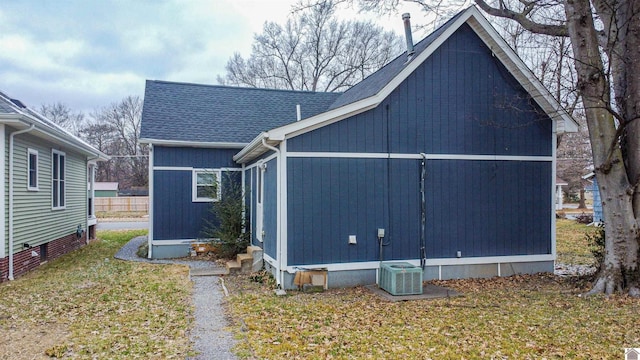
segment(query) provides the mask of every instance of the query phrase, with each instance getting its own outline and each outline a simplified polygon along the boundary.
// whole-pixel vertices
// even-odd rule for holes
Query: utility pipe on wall
[[[33,123],[29,128],[17,131],[10,134],[9,153],[9,181],[8,188],[9,186],[8,225],[8,245],[9,257],[8,280],[14,280],[13,251],[13,246],[14,236],[13,232],[14,192],[14,137],[17,135],[29,132],[36,128]]]

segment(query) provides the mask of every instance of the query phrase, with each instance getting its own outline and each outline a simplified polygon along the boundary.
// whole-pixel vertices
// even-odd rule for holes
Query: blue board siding
[[[592,187],[593,195],[593,222],[604,222],[603,212],[603,208],[600,194],[598,186],[597,179],[593,176],[593,183]]]
[[[236,168],[241,167],[233,161],[233,156],[241,150],[239,149],[221,149],[201,148],[179,147],[167,147],[154,145],[154,166],[184,167],[205,168],[220,168],[224,167],[231,168]]]
[[[195,239],[207,236],[202,232],[207,225],[205,218],[213,224],[218,224],[210,212],[212,202],[192,202],[192,171],[155,170],[153,174],[154,178],[154,200],[153,204],[154,214],[153,224],[154,232],[154,240],[164,240]],[[241,172],[222,172],[222,196],[224,197],[230,181],[241,183]]]
[[[408,231],[415,231],[415,225],[407,228],[402,226],[405,221],[418,220],[415,203],[410,200],[402,204],[403,199],[395,203],[392,197],[392,209],[409,218],[389,228],[389,209],[386,189],[389,189],[386,173],[386,160],[370,159],[289,158],[288,163],[288,243],[288,261],[289,265],[367,261],[379,260],[379,248],[376,236],[378,228],[385,228],[391,245],[384,248],[384,259],[400,259],[409,257],[417,248],[415,233],[410,235]],[[357,235],[357,245],[348,245],[348,235]],[[410,179],[395,179],[393,183],[400,182],[411,183]],[[403,162],[410,168],[415,168],[414,164]],[[413,186],[417,185],[417,179],[413,176]],[[398,196],[403,192],[398,192],[393,196]]]
[[[378,261],[380,256],[376,230],[381,227],[387,229],[383,256],[385,260],[416,259],[420,257],[420,160],[289,158],[288,163],[288,265],[299,265],[367,261]],[[463,257],[551,254],[550,234],[551,204],[551,162],[525,162],[437,160],[427,162],[426,196],[427,206],[426,245],[428,258],[454,258],[460,250]],[[357,235],[358,245],[348,245],[348,235]],[[391,171],[387,177],[387,165]]]
[[[551,172],[552,164],[547,162],[433,160],[427,162],[427,222],[426,241],[428,258],[454,258],[457,251],[461,251],[463,257],[518,255],[551,254]]]
[[[264,185],[263,208],[263,230],[264,228],[263,244],[264,252],[276,260],[277,248],[277,169],[277,159],[272,159],[266,163],[267,167],[264,173]],[[256,231],[260,231],[260,229],[256,229]]]
[[[153,204],[154,214],[154,240],[194,239],[200,237],[203,226],[203,219],[210,207],[210,203],[196,203],[192,202],[192,172],[188,171],[154,171],[154,200]]]
[[[389,152],[400,153],[469,154],[484,154],[534,156],[551,156],[552,142],[552,122],[534,102],[467,24],[457,31],[376,108],[343,121],[288,139],[288,151]]]

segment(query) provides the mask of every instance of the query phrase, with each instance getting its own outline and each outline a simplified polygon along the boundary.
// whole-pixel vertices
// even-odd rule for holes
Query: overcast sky
[[[233,52],[239,52],[245,57],[249,55],[254,32],[259,34],[265,21],[285,22],[294,0],[152,0],[93,1],[81,0],[9,0],[0,5],[0,90],[10,96],[21,100],[34,109],[43,104],[64,103],[75,110],[88,112],[118,101],[129,94],[143,96],[145,79],[216,84],[216,75],[224,75],[224,66]],[[402,21],[399,15],[391,19],[387,17],[376,18],[370,15],[375,21],[398,34],[402,34]],[[411,11],[414,17],[421,15],[417,9],[406,8],[400,11]],[[356,16],[355,12],[341,11],[344,17]]]

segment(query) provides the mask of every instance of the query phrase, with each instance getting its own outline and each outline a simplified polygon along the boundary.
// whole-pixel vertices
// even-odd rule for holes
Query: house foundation
[[[27,248],[13,254],[14,279],[21,276],[36,268],[42,264],[78,249],[86,244],[86,232],[79,239],[75,232],[42,245]],[[0,282],[8,281],[9,256],[0,259]]]

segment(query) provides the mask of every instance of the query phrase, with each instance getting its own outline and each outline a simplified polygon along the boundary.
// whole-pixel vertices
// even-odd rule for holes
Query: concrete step
[[[199,268],[191,269],[190,272],[190,276],[216,276],[225,275],[229,274],[229,270],[225,267],[226,268],[215,267],[217,268]]]
[[[259,253],[260,256],[262,256],[262,248],[261,248],[257,246],[248,246],[247,249],[247,253],[251,255],[256,255]]]
[[[235,260],[231,260],[226,262],[226,268],[229,272],[229,274],[238,273],[242,272],[241,271],[241,264],[239,263]]]
[[[252,261],[251,272],[257,272],[261,270],[263,266],[263,249],[259,247],[255,246],[248,246],[247,249],[247,253],[251,255],[252,257]]]
[[[253,258],[252,255],[246,254],[247,253],[237,254],[236,262],[238,262],[241,266],[241,272],[244,273],[250,273],[251,271]]]

